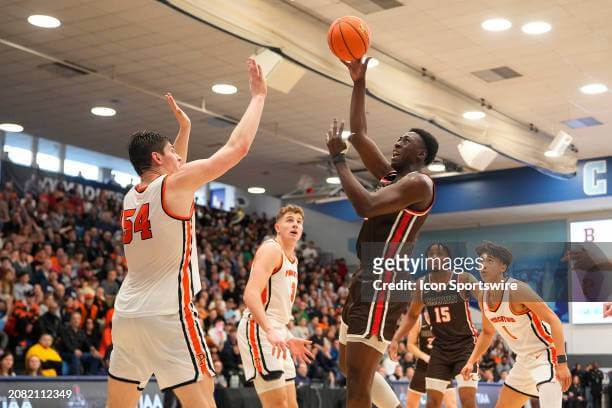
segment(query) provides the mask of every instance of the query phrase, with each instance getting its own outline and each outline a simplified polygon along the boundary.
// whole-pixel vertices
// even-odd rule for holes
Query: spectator
[[[323,331],[321,327],[317,327],[314,331],[314,333],[310,338],[309,340],[311,341],[313,346],[318,346],[323,347],[324,343]]]
[[[294,337],[304,339],[308,338],[309,333],[307,325],[307,321],[306,318],[301,318],[298,325],[293,327],[291,331]]]
[[[590,381],[591,395],[593,404],[593,408],[601,408],[602,402],[603,380],[604,376],[603,372],[599,369],[599,365],[596,361],[592,363],[592,368],[590,372]]]
[[[103,288],[105,294],[114,298],[117,294],[119,289],[119,284],[117,281],[117,271],[113,269],[108,271],[106,277],[99,285]]]
[[[41,376],[41,361],[37,356],[33,355],[29,356],[31,357],[26,357],[26,361],[25,374],[27,376]]]
[[[54,377],[61,373],[62,365],[62,360],[58,352],[52,348],[53,338],[50,334],[42,334],[40,337],[39,342],[31,347],[27,352],[25,357],[26,361],[31,357],[37,357],[41,363],[41,376]]]
[[[411,382],[414,375],[415,371],[415,368],[411,366],[407,368],[405,372],[406,372],[406,379]]]
[[[311,384],[311,380],[308,376],[308,367],[305,363],[300,363],[297,368],[295,382],[296,388],[302,387],[303,386],[307,386]]]
[[[390,381],[401,381],[406,379],[402,366],[398,364],[395,368],[395,372],[386,378]]]
[[[586,399],[585,390],[578,375],[574,375],[571,386],[564,394],[563,398],[566,403],[566,408],[582,408],[586,407]]]
[[[37,334],[39,335],[47,333],[51,335],[54,340],[58,338],[62,327],[62,323],[59,314],[59,306],[54,296],[48,296],[46,302],[47,311],[37,320]]]
[[[33,291],[33,287],[30,283],[30,275],[27,271],[23,271],[17,275],[17,282],[14,286],[13,295],[14,299],[21,301],[25,300],[26,295],[25,294]]]
[[[214,362],[214,369],[217,374],[214,378],[214,383],[215,387],[219,387],[226,388],[228,387],[228,383],[226,377],[222,374],[223,372],[223,366],[222,361],[218,360]]]
[[[481,381],[484,382],[489,383],[493,383],[495,382],[494,379],[493,369],[491,367],[490,369],[484,370],[483,373]]]
[[[15,376],[15,374],[13,370],[14,363],[14,359],[13,355],[9,352],[6,352],[0,356],[0,377],[5,376]]]
[[[62,330],[59,350],[61,358],[67,365],[67,370],[65,370],[64,375],[81,375],[83,366],[88,366],[87,374],[97,374],[102,357],[99,353],[89,342],[84,330],[81,329],[81,314],[75,311],[71,316],[70,321]]]

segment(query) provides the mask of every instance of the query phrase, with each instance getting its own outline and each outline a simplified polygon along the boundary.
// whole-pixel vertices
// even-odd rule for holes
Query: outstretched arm
[[[422,360],[426,363],[429,363],[430,356],[425,352],[418,347],[418,336],[421,328],[418,322],[410,329],[408,336],[408,340],[407,347],[408,351],[412,353],[415,357]]]
[[[187,195],[191,195],[204,184],[221,176],[241,161],[247,154],[257,132],[263,110],[267,89],[261,68],[250,58],[247,63],[249,72],[249,79],[252,98],[245,112],[240,121],[236,126],[226,144],[222,147],[209,158],[197,160],[184,164],[177,172],[168,177],[167,188]]]
[[[168,103],[179,125],[179,130],[174,142],[175,151],[181,156],[183,162],[187,162],[188,145],[191,128],[191,123],[189,118],[185,112],[180,108],[170,93],[166,93],[165,96]]]
[[[350,126],[352,134],[349,140],[359,154],[364,164],[371,173],[379,180],[386,175],[392,170],[391,166],[378,147],[372,139],[367,136],[367,124],[365,108],[365,103],[366,83],[365,79],[369,57],[363,62],[357,60],[350,62],[343,62],[348,68],[354,83],[351,101],[350,112]]]
[[[392,360],[397,361],[398,357],[398,350],[399,342],[403,340],[409,333],[418,320],[424,305],[421,299],[421,292],[417,289],[407,312],[395,332],[388,350],[389,356]]]
[[[466,381],[469,379],[472,373],[473,368],[480,358],[489,348],[492,342],[495,333],[495,329],[490,321],[486,317],[484,313],[483,302],[482,295],[479,301],[480,309],[482,311],[482,330],[479,335],[474,348],[467,362],[461,371],[461,373]]]

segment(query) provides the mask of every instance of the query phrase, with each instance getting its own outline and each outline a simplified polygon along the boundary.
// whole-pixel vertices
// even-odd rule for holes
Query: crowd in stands
[[[25,192],[19,194],[11,183],[7,181],[0,192],[0,375],[51,375],[106,374],[112,345],[111,326],[114,299],[127,272],[127,265],[123,253],[119,218],[122,196],[103,190],[92,200],[83,199],[74,191],[64,191],[60,185],[52,191],[39,189],[36,183],[27,184]],[[207,339],[217,372],[216,383],[220,386],[236,386],[244,383],[236,335],[237,326],[245,307],[242,297],[255,251],[262,240],[273,235],[273,221],[264,215],[246,214],[242,211],[228,212],[205,207],[197,207],[197,241],[202,289],[196,300],[196,307],[207,331]],[[294,306],[294,321],[289,324],[294,336],[311,340],[315,360],[309,365],[299,364],[295,383],[300,386],[318,382],[332,387],[345,385],[345,379],[338,366],[339,345],[338,336],[341,309],[348,295],[348,267],[343,259],[335,260],[322,255],[313,242],[307,240],[298,250],[299,268],[299,289]],[[482,361],[480,374],[483,381],[502,382],[513,364],[512,355],[499,337]],[[402,343],[399,364],[386,359],[381,362],[380,371],[388,380],[411,380],[416,364],[415,358]],[[591,393],[602,392],[593,379],[594,365],[589,371],[577,369],[573,389],[567,395],[568,406],[581,406],[578,402],[588,389]]]

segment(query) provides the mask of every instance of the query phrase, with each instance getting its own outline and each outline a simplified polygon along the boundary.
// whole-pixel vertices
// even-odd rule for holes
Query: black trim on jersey
[[[546,350],[547,354],[547,359],[550,364],[550,375],[549,379],[542,381],[536,384],[536,387],[539,387],[541,384],[551,382],[554,378],[554,365],[552,361],[552,357],[551,355],[550,348],[549,348]]]
[[[538,399],[539,397],[540,396],[535,396],[521,391],[513,387],[506,383],[504,383],[504,387],[505,386],[514,391],[518,393],[529,397],[532,398]]]
[[[254,358],[251,345],[250,343],[249,334],[249,327],[250,319],[247,319],[246,324],[246,336],[250,357],[251,355],[252,366],[253,364],[254,373],[253,377],[246,379],[247,382],[253,381],[256,376],[257,372],[257,368],[254,362]]]
[[[285,379],[286,382],[294,381],[296,377],[292,377],[292,378]]]
[[[547,348],[547,350],[550,346],[550,345],[546,340],[541,337],[537,331],[537,329],[535,328],[533,320],[530,312],[526,313],[530,320],[530,326],[532,329],[532,330],[536,336]],[[544,327],[544,325],[541,326]]]
[[[267,291],[268,299],[265,305],[264,309],[266,312],[268,308],[271,301],[272,295],[271,289],[272,281],[272,274],[269,278],[268,282]]]
[[[123,382],[135,384],[139,385],[140,383],[140,381],[131,380],[116,376],[110,373],[110,370],[108,373],[108,376],[115,380]]]
[[[194,323],[195,324],[199,340],[203,349],[205,356],[208,370],[212,375],[216,375],[217,374],[210,360],[209,351],[205,342],[204,337],[202,333],[199,320]],[[195,319],[199,319],[199,316],[194,311]]]
[[[159,390],[162,392],[175,389],[183,386],[191,384],[197,382],[197,379],[192,379],[172,386],[161,389]]]
[[[178,280],[178,286],[179,308],[179,315],[182,329],[185,341],[194,367],[195,373],[194,379],[191,381],[193,382],[197,381],[199,375],[199,371],[195,357],[195,355],[192,349],[190,344],[188,335],[186,331],[184,318],[182,309],[183,309],[182,293],[181,288],[181,275],[184,261],[184,257],[182,256],[179,269]],[[182,254],[185,255],[185,247],[186,243],[185,236],[185,225],[186,221],[182,221],[183,235],[183,247]]]
[[[269,370],[265,362],[264,356],[263,353],[263,348],[261,344],[259,332],[260,332],[260,327],[259,325],[255,323],[256,329],[257,344],[258,344],[261,356],[261,359],[263,367],[270,375],[274,372],[270,370]],[[262,374],[262,378],[266,379],[266,377]]]

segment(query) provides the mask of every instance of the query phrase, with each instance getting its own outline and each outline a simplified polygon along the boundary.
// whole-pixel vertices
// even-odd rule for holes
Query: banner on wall
[[[114,194],[121,200],[126,190],[118,184],[107,184],[85,179],[81,177],[68,176],[63,174],[46,171],[30,167],[18,165],[6,160],[1,161],[0,176],[0,181],[3,185],[8,181],[12,182],[16,190],[22,193],[29,192],[33,192],[52,191],[61,186],[66,191],[74,190],[80,196],[88,200],[92,200],[99,196],[102,191]]]

